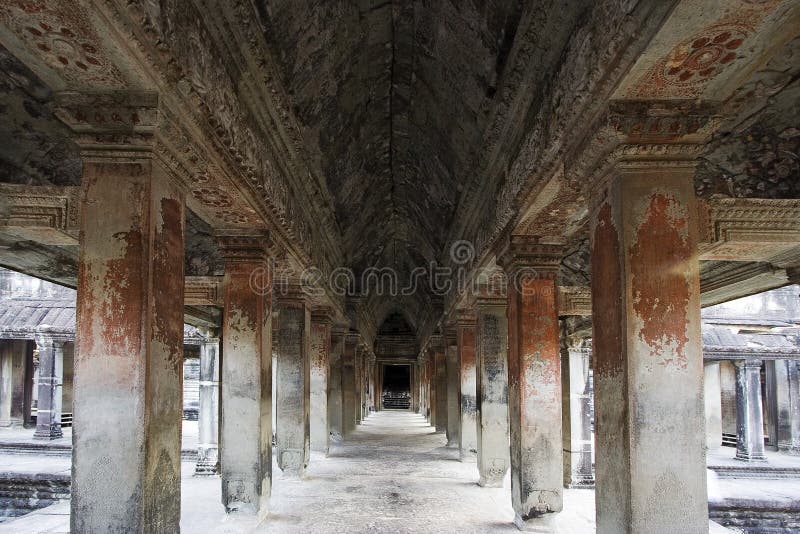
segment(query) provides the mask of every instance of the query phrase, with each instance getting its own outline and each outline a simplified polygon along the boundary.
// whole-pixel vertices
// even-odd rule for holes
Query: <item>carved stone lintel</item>
[[[220,247],[220,251],[226,263],[239,263],[268,262],[271,256],[270,251],[272,247],[272,242],[269,232],[265,231],[260,232],[238,233],[218,233],[216,237]]]
[[[765,261],[794,247],[800,245],[800,200],[792,199],[783,200],[731,198],[713,198],[700,204],[702,226],[701,231],[701,259],[708,260]]]
[[[222,277],[214,276],[186,276],[185,280],[184,301],[185,305],[198,306],[223,306],[222,285]]]
[[[79,187],[53,187],[0,184],[0,227],[5,232],[29,240],[51,245],[76,245],[78,241],[79,226],[78,221]]]
[[[559,286],[557,294],[557,307],[559,316],[575,315],[580,316],[588,316],[592,314],[591,301],[591,288],[587,286]]]
[[[151,92],[123,91],[114,91],[98,93],[64,91],[56,94],[54,98],[54,114],[74,132],[74,140],[81,149],[84,158],[149,158],[153,147],[154,136],[159,120],[159,99],[157,93]]]
[[[718,105],[706,102],[682,101],[670,101],[616,100],[609,104],[608,120],[611,127],[621,142],[633,144],[672,143],[693,144],[704,143],[719,125]]]

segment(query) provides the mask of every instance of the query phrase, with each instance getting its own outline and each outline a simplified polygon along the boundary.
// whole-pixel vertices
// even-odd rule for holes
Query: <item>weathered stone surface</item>
[[[697,251],[697,221],[692,184],[693,166],[662,162],[649,165],[622,165],[612,174],[607,191],[599,192],[591,229],[592,249],[596,452],[597,456],[596,483],[597,527],[599,532],[707,532],[704,422],[702,381],[703,377]]]
[[[479,420],[477,428],[479,484],[485,487],[500,487],[509,467],[509,425],[508,396],[508,326],[505,301],[494,299],[485,301],[479,301],[476,308],[477,324],[477,407]]]
[[[277,348],[277,376],[275,396],[277,417],[276,440],[278,465],[286,475],[302,477],[309,460],[310,434],[310,396],[311,316],[303,295],[299,294],[288,297],[282,297],[279,302],[279,328],[276,334]]]
[[[178,530],[180,515],[181,362],[183,355],[183,256],[184,195],[170,180],[162,167],[148,159],[107,159],[84,161],[82,182],[81,255],[78,282],[75,369],[72,500],[71,525],[72,531],[149,531]]]
[[[254,273],[258,273],[259,287],[268,287],[272,277],[267,265],[262,236],[247,236],[233,235],[221,237],[225,264],[223,327],[223,356],[221,374],[221,416],[220,455],[222,486],[222,503],[228,513],[240,513],[262,517],[267,515],[272,475],[272,293],[255,290],[251,283]]]

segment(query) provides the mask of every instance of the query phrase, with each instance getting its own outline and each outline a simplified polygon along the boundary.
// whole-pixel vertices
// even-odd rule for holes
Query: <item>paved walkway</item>
[[[508,476],[504,488],[482,488],[477,485],[477,465],[460,463],[456,449],[446,448],[444,435],[436,434],[421,416],[407,412],[381,412],[370,416],[346,442],[334,445],[328,458],[314,452],[306,479],[300,481],[283,478],[280,470],[273,465],[274,480],[269,518],[259,526],[254,520],[226,517],[220,504],[220,482],[218,478],[200,479],[192,477],[193,464],[184,461],[182,472],[182,531],[187,532],[362,533],[388,532],[397,533],[463,533],[518,532],[512,523],[513,517]],[[0,532],[68,532],[69,506],[63,502],[1,525]],[[590,490],[570,490],[565,493],[564,533],[594,533],[594,492]]]

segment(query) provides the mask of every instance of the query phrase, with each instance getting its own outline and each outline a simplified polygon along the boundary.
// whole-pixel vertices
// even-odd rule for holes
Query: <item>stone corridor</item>
[[[269,515],[266,522],[259,524],[252,517],[225,516],[220,500],[219,479],[192,477],[193,463],[183,462],[181,531],[195,533],[204,532],[337,533],[385,532],[402,533],[463,533],[518,532],[513,523],[514,514],[510,500],[510,477],[506,476],[503,488],[482,488],[477,485],[477,471],[474,464],[460,462],[458,448],[447,448],[445,436],[436,432],[419,414],[403,411],[384,411],[371,414],[345,442],[332,444],[328,458],[314,451],[305,479],[282,477],[276,465]],[[65,503],[49,507],[0,527],[0,533],[39,532],[57,533],[68,532],[69,505]],[[590,490],[566,490],[565,505],[571,512],[560,517],[562,532],[594,532],[594,492]],[[50,461],[53,471],[69,466],[67,458]]]

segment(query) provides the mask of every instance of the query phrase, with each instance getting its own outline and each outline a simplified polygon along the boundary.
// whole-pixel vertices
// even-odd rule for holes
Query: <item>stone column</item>
[[[736,372],[737,442],[736,460],[750,462],[766,462],[764,443],[763,412],[761,390],[761,360],[748,359],[735,361]]]
[[[195,468],[195,476],[211,476],[218,475],[220,471],[219,452],[218,442],[219,438],[219,386],[220,372],[219,339],[210,335],[200,346],[199,408],[198,427],[198,456]]]
[[[569,412],[568,417],[570,441],[566,455],[569,459],[569,478],[565,479],[569,488],[594,487],[594,471],[592,467],[592,450],[594,445],[592,440],[591,401],[592,396],[589,387],[589,361],[592,355],[592,351],[586,341],[579,346],[573,346],[568,348],[566,372],[563,376],[567,383],[569,394]]]
[[[486,487],[501,487],[510,462],[507,365],[508,359],[508,323],[506,313],[507,307],[505,298],[492,298],[478,297],[476,305],[477,327],[477,393],[479,422],[477,428],[479,485]]]
[[[37,422],[36,428],[33,438],[39,440],[48,440],[57,439],[63,437],[61,425],[63,373],[63,345],[67,338],[51,331],[48,326],[44,325],[37,328],[36,341],[39,357]]]
[[[77,285],[73,443],[71,497],[71,532],[175,532],[179,531],[181,443],[184,275],[184,186],[176,182],[156,156],[154,133],[158,120],[158,98],[155,93],[97,94],[63,93],[56,96],[57,116],[75,130],[83,161],[80,213],[80,250]],[[47,399],[39,398],[39,407],[44,409]],[[52,372],[42,368],[41,377]]]
[[[419,380],[419,375],[418,373],[419,369],[418,365],[415,363],[410,366],[411,380],[411,408],[413,413],[419,413],[420,409],[419,396],[419,388],[418,384]],[[382,371],[380,380],[382,381]]]
[[[777,445],[779,450],[795,454],[800,454],[800,369],[798,369],[799,360],[775,360],[775,367],[777,415]]]
[[[436,386],[437,384],[435,354],[428,349],[426,361],[427,369],[426,367],[427,376],[429,423],[432,427],[437,428],[437,409]]]
[[[329,380],[328,413],[330,440],[334,442],[341,442],[343,435],[343,423],[342,354],[344,342],[344,333],[343,329],[337,328],[332,330],[331,337],[329,357]]]
[[[343,422],[344,436],[347,437],[355,431],[356,427],[356,392],[355,369],[355,355],[357,343],[357,335],[349,334],[345,337],[344,348],[342,355],[342,381],[343,403]]]
[[[476,462],[478,449],[477,436],[478,419],[477,414],[477,392],[475,315],[471,313],[460,309],[457,320],[457,344],[459,363],[460,401],[460,426],[459,443],[460,461],[465,462]]]
[[[650,144],[644,142],[619,149],[626,159],[609,168],[598,190],[591,193],[595,203],[590,218],[596,446],[596,523],[598,532],[708,532],[703,394],[703,360],[700,330],[699,269],[697,242],[698,217],[693,185],[695,158],[701,149],[692,145]],[[657,136],[661,127],[677,131],[664,133],[664,139],[679,136],[683,127],[664,111],[655,121],[648,116],[618,117],[611,123],[618,131]]]
[[[329,448],[330,435],[328,414],[329,384],[329,359],[331,340],[332,314],[330,310],[315,310],[311,317],[311,358],[310,381],[310,437],[312,450],[322,452],[327,455]]]
[[[708,449],[715,449],[720,447],[722,443],[722,418],[720,365],[718,361],[713,362],[704,362],[704,394],[706,441],[706,445]]]
[[[448,427],[447,419],[448,411],[447,376],[445,348],[442,341],[438,341],[438,345],[434,350],[436,393],[436,432],[446,432]]]
[[[447,447],[459,447],[460,443],[460,393],[459,358],[457,342],[456,338],[457,334],[455,330],[447,332],[446,341],[446,378],[447,400]]]
[[[560,336],[556,300],[556,281],[563,250],[562,246],[540,243],[536,237],[512,236],[497,260],[508,276],[508,389],[512,504],[515,511],[515,524],[521,529],[546,528],[563,508],[562,413],[560,351]]]
[[[277,334],[278,353],[277,364],[277,388],[276,392],[277,420],[276,436],[277,458],[278,465],[285,475],[301,477],[308,463],[308,452],[310,448],[310,426],[309,415],[310,393],[310,327],[311,315],[306,303],[305,294],[298,288],[279,298],[279,328]]]
[[[221,373],[220,456],[222,487],[222,502],[228,513],[252,514],[263,517],[267,514],[272,480],[272,275],[266,250],[268,235],[235,236],[230,235],[219,238],[225,262]]]
[[[354,355],[354,382],[353,386],[354,392],[354,415],[356,427],[360,424],[362,419],[363,393],[363,362],[364,350],[359,340],[359,342],[356,347]]]

